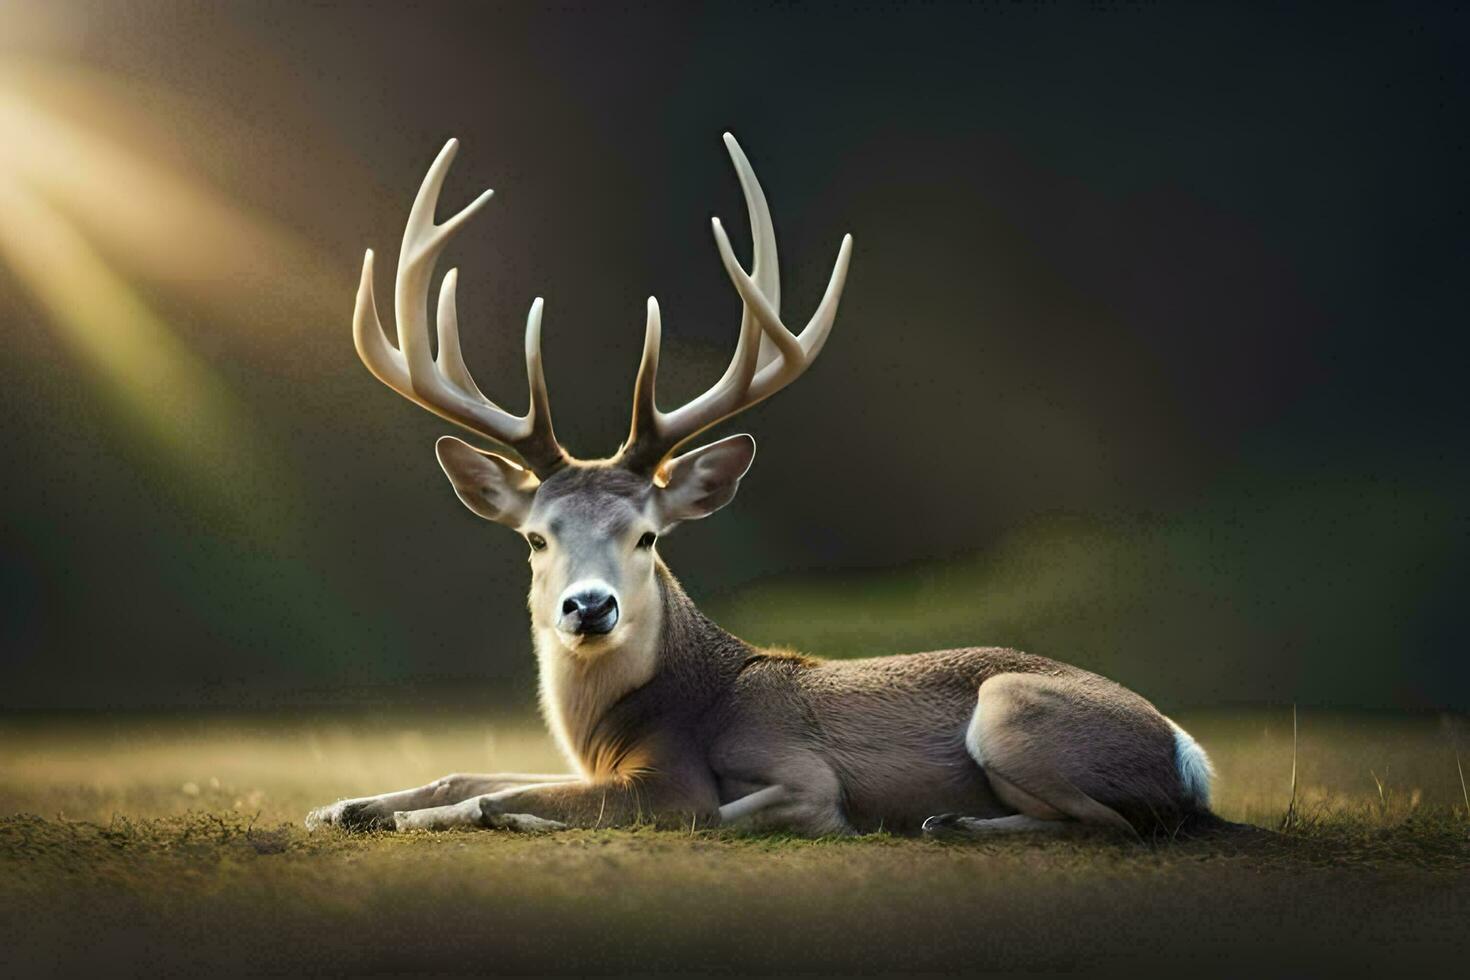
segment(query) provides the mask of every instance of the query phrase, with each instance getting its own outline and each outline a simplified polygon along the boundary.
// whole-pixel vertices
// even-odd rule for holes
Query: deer
[[[844,235],[825,292],[805,328],[794,334],[781,318],[776,239],[764,192],[738,142],[723,135],[748,210],[753,254],[749,270],[742,266],[718,217],[710,219],[718,256],[743,308],[735,350],[723,375],[699,396],[666,413],[655,400],[661,341],[660,305],[650,296],[627,438],[612,456],[591,461],[571,458],[555,437],[541,355],[542,298],[533,301],[524,330],[529,408],[517,416],[481,393],[462,357],[456,306],[457,269],[443,276],[437,303],[437,351],[432,349],[426,309],[436,264],[449,241],[492,197],[488,190],[453,217],[436,225],[435,209],[459,143],[451,138],[429,169],[408,215],[394,288],[397,346],[390,343],[376,311],[373,251],[365,254],[353,321],[355,350],[375,378],[417,405],[511,452],[505,456],[445,434],[436,441],[436,458],[458,499],[476,516],[517,531],[529,548],[529,607],[543,718],[569,766],[566,773],[452,774],[415,788],[332,803],[310,812],[306,826],[386,831],[494,828],[529,832],[630,826],[737,827],[815,837],[873,833],[969,837],[1098,827],[1135,837],[1210,819],[1211,762],[1200,744],[1140,694],[1082,668],[1005,647],[977,647],[863,659],[826,659],[748,644],[704,617],[659,555],[658,541],[680,524],[707,518],[732,501],[756,454],[753,436],[738,433],[686,450],[696,436],[778,393],[808,371],[829,339],[845,284],[854,240]]]

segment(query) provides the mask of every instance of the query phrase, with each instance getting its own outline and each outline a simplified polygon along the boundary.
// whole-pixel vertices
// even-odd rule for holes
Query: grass
[[[553,768],[557,756],[534,722],[454,717],[241,718],[60,721],[31,719],[0,722],[0,815],[0,874],[0,967],[8,976],[85,970],[161,973],[431,970],[437,972],[860,972],[1169,967],[1207,972],[1265,965],[1281,970],[1431,970],[1462,962],[1470,949],[1470,832],[1453,735],[1438,718],[1302,712],[1295,754],[1290,710],[1200,713],[1179,718],[1210,749],[1220,773],[1217,807],[1226,817],[1276,829],[1291,805],[1288,830],[1145,847],[1104,836],[947,843],[887,837],[814,841],[710,831],[577,831],[537,838],[487,832],[351,837],[334,832],[308,835],[299,824],[307,808],[330,799],[413,785],[455,770]]]

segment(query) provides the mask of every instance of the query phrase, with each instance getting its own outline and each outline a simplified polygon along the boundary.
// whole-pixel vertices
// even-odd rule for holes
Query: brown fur
[[[616,826],[642,821],[684,827],[716,824],[720,806],[774,785],[785,788],[779,800],[755,814],[756,824],[814,836],[876,831],[915,832],[934,814],[961,814],[966,827],[1017,814],[1048,821],[1071,819],[1131,831],[1170,832],[1201,809],[1187,799],[1178,771],[1171,725],[1148,701],[1125,687],[1076,667],[1006,648],[969,648],[859,660],[829,661],[789,651],[756,649],[704,617],[660,560],[656,572],[662,615],[652,675],[574,732],[570,745],[581,775],[518,777],[513,774],[449,777],[418,789],[324,807],[309,820],[352,827],[386,826],[414,812],[401,826],[501,825],[503,815],[527,814],[573,826]]]
[[[973,648],[853,661],[833,661],[751,647],[705,618],[663,565],[659,568],[665,623],[655,677],[611,706],[579,749],[588,770],[601,774],[584,790],[531,788],[498,802],[503,812],[525,811],[573,823],[585,820],[594,799],[603,824],[637,814],[682,823],[711,819],[713,808],[767,785],[784,784],[795,796],[764,821],[802,832],[915,831],[927,816],[950,811],[983,818],[1017,813],[1026,798],[1038,801],[1039,816],[1060,814],[1093,822],[1149,823],[1183,811],[1168,724],[1146,700],[1123,687],[1074,667],[1006,648]],[[987,726],[986,752],[994,754],[994,781],[967,752],[964,736],[978,705]]]

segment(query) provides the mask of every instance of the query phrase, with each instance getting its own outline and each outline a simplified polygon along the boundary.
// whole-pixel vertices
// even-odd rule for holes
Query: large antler
[[[793,335],[779,317],[780,290],[775,237],[766,199],[749,163],[733,136],[726,132],[724,140],[742,187],[751,224],[754,257],[749,274],[737,262],[728,238],[718,218],[712,219],[713,232],[724,267],[745,306],[735,352],[725,374],[703,394],[668,414],[656,409],[655,385],[660,349],[661,327],[657,301],[649,298],[644,350],[635,385],[632,427],[617,461],[626,468],[652,474],[681,445],[704,430],[776,393],[804,373],[816,358],[830,333],[845,281],[852,244],[851,235],[844,236],[826,292],[812,318],[799,335]]]
[[[433,220],[442,185],[458,148],[458,141],[450,138],[430,168],[410,211],[402,242],[394,296],[398,338],[397,349],[388,342],[377,313],[373,287],[373,251],[366,252],[354,318],[354,341],[361,359],[379,380],[429,411],[513,449],[537,476],[542,478],[566,464],[567,457],[554,436],[540,353],[542,298],[535,299],[528,314],[525,345],[530,404],[525,416],[512,415],[487,398],[472,379],[461,354],[456,309],[457,269],[451,269],[443,280],[438,301],[438,357],[431,352],[427,314],[428,292],[437,259],[454,234],[492,197],[490,189],[441,226]]]

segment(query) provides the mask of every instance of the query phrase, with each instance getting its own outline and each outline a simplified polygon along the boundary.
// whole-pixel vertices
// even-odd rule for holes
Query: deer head
[[[731,134],[724,135],[749,211],[754,254],[750,272],[740,266],[718,217],[711,222],[719,257],[745,308],[734,353],[725,374],[699,397],[666,414],[657,408],[655,394],[661,337],[658,303],[648,299],[644,350],[635,383],[630,434],[612,457],[593,461],[571,459],[555,438],[540,353],[542,298],[534,299],[527,319],[525,348],[530,398],[525,415],[513,415],[485,396],[471,377],[461,354],[455,295],[458,270],[451,269],[442,280],[437,307],[437,355],[431,349],[427,316],[428,293],[436,262],[451,238],[493,195],[488,190],[448,222],[434,224],[434,211],[458,143],[450,139],[430,168],[411,209],[403,238],[394,296],[398,345],[390,345],[378,316],[373,289],[373,252],[366,253],[354,319],[354,340],[361,359],[379,380],[424,408],[512,451],[514,459],[474,447],[450,435],[437,440],[436,454],[458,497],[473,513],[516,530],[528,541],[533,575],[530,605],[537,636],[553,637],[572,652],[590,656],[657,617],[656,539],[681,522],[706,517],[731,501],[754,456],[755,442],[748,434],[734,435],[675,456],[696,435],[771,396],[803,374],[817,357],[833,325],[850,258],[852,236],[843,239],[825,295],[804,330],[794,335],[782,322],[775,237],[765,197],[745,156]]]

